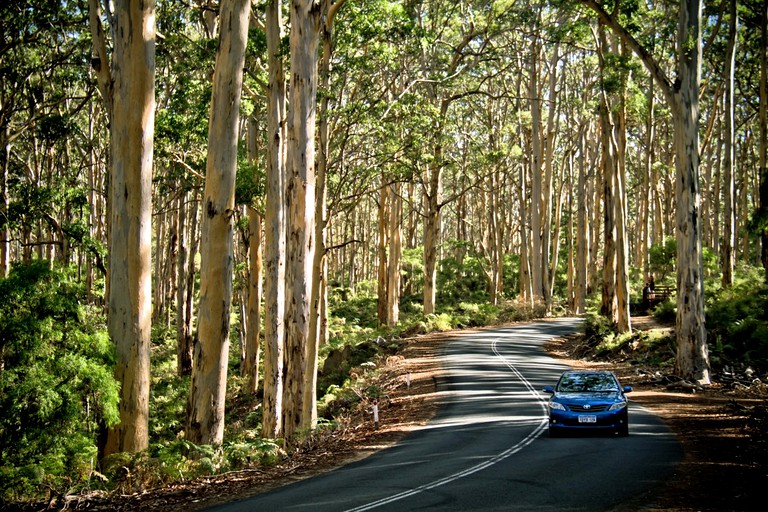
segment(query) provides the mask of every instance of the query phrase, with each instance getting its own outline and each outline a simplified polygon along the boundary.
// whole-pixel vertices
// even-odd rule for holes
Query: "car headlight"
[[[627,402],[625,401],[621,401],[623,402],[619,402],[612,404],[608,410],[611,411],[615,411],[620,410],[626,407],[627,406]]]
[[[565,406],[560,403],[552,401],[548,401],[550,402],[548,404],[550,409],[556,410],[560,410],[564,411],[566,410]]]

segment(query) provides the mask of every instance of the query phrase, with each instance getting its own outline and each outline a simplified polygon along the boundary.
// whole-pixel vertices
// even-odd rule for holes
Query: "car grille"
[[[589,406],[581,405],[568,405],[569,409],[574,412],[580,412],[589,413],[600,412],[604,411],[608,409],[609,405],[601,404],[594,405],[587,405]]]

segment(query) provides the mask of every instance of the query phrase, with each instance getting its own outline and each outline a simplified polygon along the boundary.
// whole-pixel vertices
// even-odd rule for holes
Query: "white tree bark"
[[[677,350],[676,369],[679,375],[696,381],[701,384],[710,384],[708,348],[706,341],[704,306],[704,283],[701,236],[699,172],[699,91],[701,75],[701,0],[681,0],[678,36],[678,47],[680,63],[679,87],[675,87],[672,111],[675,128],[675,141],[677,172],[676,188],[677,208],[676,228],[677,242],[677,285],[678,293],[676,323]]]
[[[269,75],[267,110],[267,157],[266,161],[267,190],[266,201],[265,270],[264,387],[262,437],[277,438],[282,436],[282,408],[284,357],[285,267],[286,229],[285,198],[286,181],[285,150],[286,145],[285,120],[285,78],[281,53],[282,25],[281,4],[280,0],[268,0],[265,19]]]
[[[586,312],[586,302],[588,279],[589,237],[589,219],[587,199],[587,183],[586,168],[587,158],[585,144],[586,127],[582,127],[578,136],[578,155],[579,153],[577,196],[576,200],[577,204],[576,268],[574,299],[574,313],[581,315]]]
[[[677,290],[678,294],[676,320],[677,360],[676,370],[680,376],[694,380],[702,384],[710,384],[710,372],[705,323],[704,306],[703,265],[701,238],[699,173],[699,148],[698,131],[700,118],[698,100],[701,72],[701,0],[680,0],[677,47],[678,51],[678,78],[673,84],[661,69],[658,63],[618,21],[612,17],[594,0],[580,0],[597,14],[602,22],[620,36],[622,40],[642,61],[662,91],[672,112],[675,134],[676,167],[677,171],[676,188]]]
[[[723,236],[721,253],[722,269],[722,283],[725,288],[733,285],[733,279],[735,248],[735,215],[734,204],[735,194],[734,171],[735,164],[734,113],[734,73],[738,23],[737,0],[729,0],[729,33],[725,59],[725,104],[724,108],[725,120],[725,132],[724,136],[725,152],[723,166]]]
[[[288,440],[303,429],[309,428],[311,419],[303,415],[303,400],[307,343],[315,341],[315,335],[310,333],[312,284],[314,265],[316,208],[315,141],[317,82],[318,78],[318,49],[321,24],[321,11],[319,3],[311,0],[292,0],[290,6],[291,32],[290,36],[291,70],[288,130],[287,166],[289,179],[287,186],[288,224],[286,275],[286,335],[285,348],[286,372],[283,393],[283,425],[284,435]]]
[[[240,102],[250,11],[250,0],[222,0],[220,13],[221,27],[214,74],[209,126],[208,154],[204,195],[201,248],[200,296],[198,336],[199,340],[195,347],[186,432],[187,439],[198,444],[220,445],[223,441],[232,290],[233,268],[233,232],[234,198],[240,118]]]
[[[114,7],[115,33],[112,76],[113,92],[111,127],[111,155],[109,265],[108,330],[117,350],[115,375],[120,385],[120,424],[109,432],[105,454],[123,451],[139,451],[148,447],[148,424],[150,377],[151,283],[151,185],[153,150],[155,96],[155,27],[154,20],[155,6],[153,1],[142,2],[117,0]]]
[[[387,271],[388,275],[387,282],[388,287],[387,292],[387,306],[386,325],[390,328],[394,328],[399,321],[400,273],[402,250],[402,227],[403,201],[401,194],[401,183],[391,184],[390,201],[389,240],[390,238],[388,264]]]
[[[531,239],[530,266],[533,294],[533,301],[542,300],[544,296],[544,282],[542,256],[542,163],[541,136],[541,112],[538,81],[538,56],[539,50],[536,41],[536,36],[532,36],[530,60],[531,59],[529,83],[529,98],[532,122],[531,139],[532,154],[530,158],[531,168],[530,172],[531,186],[530,212],[530,235]]]

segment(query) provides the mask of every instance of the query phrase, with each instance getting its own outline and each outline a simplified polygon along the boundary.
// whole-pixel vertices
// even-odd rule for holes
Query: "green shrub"
[[[0,352],[2,356],[0,378],[0,467],[5,477],[0,480],[0,496],[27,495],[34,486],[57,491],[70,490],[86,483],[96,452],[96,436],[99,429],[117,423],[118,386],[113,377],[114,353],[101,317],[96,312],[83,306],[84,294],[82,288],[68,278],[64,271],[51,269],[46,262],[38,261],[28,265],[15,265],[8,277],[0,282]]]
[[[657,305],[653,310],[652,314],[654,318],[658,321],[662,323],[669,323],[674,321],[676,316],[676,304],[671,300],[665,300]]]
[[[726,363],[739,361],[768,368],[768,288],[761,279],[737,279],[731,289],[723,289],[720,294],[712,299],[707,310],[707,325],[711,353],[716,360]]]

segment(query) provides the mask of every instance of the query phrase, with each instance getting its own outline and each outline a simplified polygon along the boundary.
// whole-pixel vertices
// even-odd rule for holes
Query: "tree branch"
[[[640,59],[648,70],[652,77],[658,84],[666,98],[670,106],[675,103],[674,88],[666,73],[661,68],[656,60],[632,35],[628,30],[615,19],[595,0],[578,0],[584,5],[597,14],[600,21],[612,30]]]

